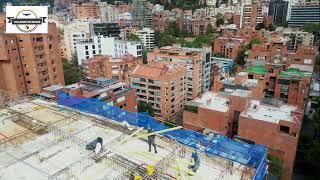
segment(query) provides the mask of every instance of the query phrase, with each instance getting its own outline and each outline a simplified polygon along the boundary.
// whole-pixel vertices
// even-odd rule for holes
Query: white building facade
[[[91,58],[98,54],[105,55],[109,55],[115,58],[120,58],[124,56],[126,54],[130,54],[134,56],[135,57],[141,58],[142,56],[142,44],[139,42],[128,41],[118,40],[113,37],[94,36],[94,37],[86,39],[79,42],[77,42],[76,48],[77,52],[78,64],[82,66],[82,60]]]
[[[135,33],[140,39],[143,45],[143,48],[149,50],[153,50],[155,45],[154,42],[154,30],[153,30],[149,28],[143,28],[143,29],[136,32]]]

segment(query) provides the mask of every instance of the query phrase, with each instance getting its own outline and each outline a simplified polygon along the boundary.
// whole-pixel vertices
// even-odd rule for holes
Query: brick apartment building
[[[268,67],[277,66],[275,65],[285,64],[287,60],[287,43],[286,39],[278,38],[273,38],[274,40],[269,43],[257,44],[253,45],[252,49],[248,50],[248,56],[246,60],[247,64],[248,67],[255,66],[266,66],[268,70],[270,68]]]
[[[152,26],[155,31],[165,32],[163,31],[165,31],[169,24],[169,19],[165,16],[163,12],[154,12],[152,15]]]
[[[238,125],[238,137],[249,139],[259,144],[265,144],[268,148],[268,153],[272,156],[280,158],[284,163],[284,170],[283,179],[291,179],[291,177],[293,170],[300,130],[303,113],[303,111],[299,111],[296,106],[286,105],[280,105],[276,106],[272,105],[262,104],[258,101],[250,101],[250,105],[245,111],[241,112]]]
[[[242,14],[242,25],[239,27],[256,27],[258,23],[263,23],[264,19],[264,15],[262,12],[262,7],[260,4],[256,3],[253,3],[249,4],[244,4]]]
[[[297,64],[302,65],[311,66],[315,65],[316,59],[316,57],[318,53],[318,47],[314,46],[306,46],[300,45],[302,46],[298,46],[298,48],[296,52],[289,52],[288,55],[288,60],[287,67],[291,65],[292,64]]]
[[[41,92],[42,88],[59,83],[64,85],[64,79],[61,58],[61,54],[57,29],[55,23],[49,23],[48,28],[48,34],[5,34],[4,31],[5,26],[0,27],[0,89],[12,92],[19,95],[30,93],[37,93]]]
[[[58,92],[62,91],[74,96],[82,97],[87,98],[96,98],[102,101],[104,101],[109,105],[121,108],[127,110],[131,112],[137,112],[136,93],[135,89],[130,88],[124,83],[114,79],[108,79],[101,77],[93,79],[86,79],[81,81],[77,83],[66,86],[60,85],[56,85],[44,88],[40,95],[45,95],[45,97],[50,97],[55,98]]]
[[[256,143],[262,144],[266,144],[268,148],[268,153],[284,161],[285,172],[284,176],[286,179],[291,176],[294,163],[296,149],[299,137],[299,133],[302,120],[303,111],[299,110],[297,106],[290,105],[265,103],[265,101],[252,99],[252,92],[244,89],[226,89],[228,90],[217,92],[207,92],[200,97],[192,101],[186,103],[184,107],[183,118],[183,124],[184,128],[195,130],[201,132],[205,130],[233,137],[235,136],[239,138],[250,140]]]
[[[210,21],[210,17],[204,16],[198,16],[194,17],[194,18],[192,22],[192,32],[194,36],[198,36],[201,35],[206,34],[206,30],[208,25],[209,25]]]
[[[187,97],[187,70],[182,66],[178,64],[171,64],[163,62],[149,62],[147,65],[143,64],[139,65],[131,71],[130,77],[131,87],[137,89],[137,100],[151,104],[155,112],[155,115],[162,118],[167,119],[174,115],[174,114],[182,109]]]
[[[247,40],[241,37],[220,37],[215,39],[212,45],[212,49],[213,53],[218,53],[225,54],[223,55],[227,58],[236,59],[238,55],[238,54],[244,47],[246,41]]]
[[[199,49],[195,48],[185,48],[170,46],[160,48],[148,53],[148,62],[155,61],[159,62],[161,61],[174,63],[178,63],[184,66],[188,70],[187,77],[187,85],[188,83],[187,92],[187,100],[191,100],[199,96],[201,92],[205,92],[205,91],[209,90],[212,84],[212,73],[211,64],[213,63],[211,59],[211,50],[208,48],[203,48]]]
[[[104,77],[108,79],[115,79],[119,80],[123,82],[129,83],[129,72],[135,67],[139,64],[142,64],[142,59],[134,57],[133,55],[126,54],[124,57],[120,58],[114,58],[111,56],[98,55],[83,62],[83,67],[85,71],[86,77],[93,79],[100,77]]]
[[[89,3],[83,3],[81,4],[74,4],[72,5],[72,9],[73,15],[74,15],[76,19],[99,19],[100,17],[100,13],[99,6],[97,4]]]

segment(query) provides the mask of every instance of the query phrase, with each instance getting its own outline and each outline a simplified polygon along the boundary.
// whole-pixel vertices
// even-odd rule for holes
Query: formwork
[[[175,141],[192,148],[199,148],[197,144],[201,143],[201,147],[204,147],[204,152],[209,156],[218,156],[256,169],[255,174],[253,179],[263,179],[266,173],[266,145],[249,144],[239,141],[233,140],[221,135],[206,136],[197,132],[183,129],[179,129],[171,132],[168,132],[161,134]],[[146,113],[137,113],[131,112],[109,105],[106,103],[93,98],[83,98],[70,96],[62,92],[58,94],[58,104],[73,108],[82,112],[99,115],[118,122],[126,122],[131,125],[146,128],[150,126],[157,131],[169,128],[168,126],[158,121]]]
[[[31,100],[25,99],[17,101],[6,101],[6,106],[0,106],[0,180],[23,179],[91,179],[107,179],[122,180],[129,179],[130,174],[140,175],[144,179],[192,179],[196,180],[207,179],[250,179],[257,178],[257,171],[262,168],[254,168],[218,155],[208,153],[208,147],[200,151],[201,165],[196,174],[190,177],[190,171],[187,167],[189,163],[193,146],[184,144],[174,139],[175,133],[166,133],[157,137],[158,154],[147,152],[146,138],[133,138],[132,134],[142,134],[146,133],[141,122],[129,128],[123,121],[115,121],[105,117],[83,111],[79,111],[54,103],[41,100]],[[84,146],[97,137],[102,137],[104,141],[102,150],[99,154],[86,150]],[[147,173],[147,165],[152,165],[154,171],[151,175]],[[150,117],[145,114],[138,114],[145,118],[146,122]],[[150,121],[152,127],[161,128],[155,123]],[[62,95],[66,99],[73,100],[73,97]],[[93,104],[100,102],[93,99]]]

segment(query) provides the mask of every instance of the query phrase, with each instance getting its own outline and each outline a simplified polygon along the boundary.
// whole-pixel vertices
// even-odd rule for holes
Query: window
[[[283,133],[289,134],[290,128],[286,126],[280,125],[280,132],[284,132]]]
[[[95,45],[92,45],[92,49],[95,49]]]
[[[88,46],[85,46],[85,49],[88,50]]]
[[[29,76],[29,73],[27,71],[26,76]]]
[[[90,52],[86,51],[86,55],[89,55],[89,53]]]
[[[31,84],[31,81],[27,81],[28,84]]]
[[[52,45],[50,43],[49,48],[50,49],[52,49]]]

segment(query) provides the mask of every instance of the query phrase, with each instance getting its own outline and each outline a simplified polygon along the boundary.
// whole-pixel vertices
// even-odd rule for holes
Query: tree
[[[77,58],[74,58],[77,56],[73,57],[72,61],[70,63],[68,60],[64,59],[62,59],[63,69],[64,73],[64,77],[66,85],[73,84],[78,82],[82,80],[83,78],[83,72],[78,65]]]
[[[170,46],[176,42],[176,38],[171,36],[172,35],[165,35],[158,41],[157,46],[158,47]]]
[[[283,161],[275,157],[268,155],[268,159],[270,163],[269,164],[269,172],[274,176],[280,177],[282,176],[284,172]]]
[[[216,26],[219,27],[219,26],[224,24],[224,18],[218,18],[216,22]]]
[[[176,22],[170,22],[168,27],[165,32],[165,33],[175,37],[179,37],[180,35],[180,31],[179,27]]]
[[[138,35],[134,34],[131,34],[129,38],[130,41],[141,41]]]
[[[263,42],[261,40],[257,38],[253,38],[247,45],[245,48],[247,50],[248,49],[252,49],[252,46],[255,44],[260,44]]]
[[[231,69],[230,70],[230,74],[233,76],[235,76],[237,72],[238,65],[237,64],[233,64]]]
[[[314,42],[318,42],[319,44],[320,40],[320,23],[308,23],[310,24],[305,24],[302,28],[302,30],[306,32],[313,33],[314,37]]]
[[[315,32],[320,32],[320,23],[307,23],[309,24],[305,24],[302,28],[303,31],[312,33]]]
[[[220,13],[219,12],[216,16],[216,26],[219,27],[219,26],[224,24],[225,20],[224,21],[224,16]]]
[[[242,66],[243,65],[245,64],[245,59],[244,61],[245,57],[245,49],[241,49],[243,50],[240,50],[237,56],[236,61],[237,64]]]
[[[212,34],[214,31],[213,26],[209,23],[206,29],[206,35]]]
[[[245,53],[248,49],[252,49],[252,46],[255,44],[261,44],[262,42],[261,40],[257,38],[254,38],[244,47],[245,48],[240,51],[239,52],[236,59],[236,63],[239,65],[244,65],[245,63]]]
[[[153,109],[151,104],[148,103],[148,104],[144,102],[140,101],[139,101],[137,106],[138,110],[138,112],[148,112],[149,115],[153,117],[155,116],[154,109]]]
[[[143,60],[143,64],[147,64],[147,56],[148,50],[144,49],[146,50],[143,50],[142,55]]]

